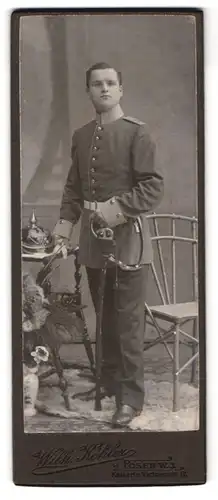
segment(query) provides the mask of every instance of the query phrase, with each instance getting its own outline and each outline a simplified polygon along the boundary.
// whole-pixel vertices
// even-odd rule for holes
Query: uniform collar
[[[96,114],[96,123],[99,125],[106,125],[111,123],[121,118],[124,114],[120,105],[118,104],[117,106],[107,112],[99,114]]]

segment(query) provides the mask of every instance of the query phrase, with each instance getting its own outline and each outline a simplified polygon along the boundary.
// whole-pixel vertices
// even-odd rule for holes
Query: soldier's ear
[[[122,97],[123,93],[123,86],[121,84],[119,87],[121,95]]]

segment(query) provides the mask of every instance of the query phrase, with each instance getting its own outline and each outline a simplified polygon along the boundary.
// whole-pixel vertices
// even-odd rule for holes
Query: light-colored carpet
[[[52,375],[42,385],[39,392],[39,401],[52,411],[56,410],[60,414],[56,416],[49,416],[40,411],[36,416],[25,419],[25,432],[30,433],[44,432],[49,433],[59,432],[63,433],[76,432],[108,432],[115,431],[111,427],[111,418],[115,410],[115,403],[113,398],[105,398],[102,402],[102,411],[98,412],[94,410],[94,400],[88,401],[83,401],[77,398],[71,400],[71,412],[66,412],[60,390],[56,385],[57,381],[56,375]],[[142,414],[134,419],[124,431],[149,431],[178,431],[197,430],[199,426],[199,393],[198,389],[186,383],[180,383],[180,410],[174,414],[172,411],[172,383],[169,381],[160,381],[149,379],[145,381],[145,402]],[[79,371],[70,369],[64,372],[69,384],[69,393],[72,394],[87,390],[93,386],[92,383],[80,376]]]

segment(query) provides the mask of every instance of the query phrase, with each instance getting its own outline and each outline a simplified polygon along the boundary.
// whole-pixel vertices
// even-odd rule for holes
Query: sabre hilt
[[[107,226],[106,221],[104,221],[96,212],[92,214],[91,219],[91,231],[95,238],[99,240],[109,241],[113,241],[114,237],[114,233],[112,229],[111,228]]]
[[[114,236],[113,231],[111,228],[106,227],[104,228],[100,228],[95,231],[95,233],[98,239],[100,240],[104,240],[108,241],[109,240],[113,240]]]
[[[118,259],[115,255],[114,250],[116,243],[114,237],[114,230],[107,226],[106,222],[95,212],[91,215],[91,231],[95,238],[101,241],[103,255],[108,259],[108,261],[123,270],[136,271],[141,267],[141,263],[143,254],[143,250],[144,246],[142,225],[140,217],[138,217],[134,220],[134,224],[136,229],[136,233],[139,235],[140,243],[139,256],[137,262],[134,264],[127,264]]]

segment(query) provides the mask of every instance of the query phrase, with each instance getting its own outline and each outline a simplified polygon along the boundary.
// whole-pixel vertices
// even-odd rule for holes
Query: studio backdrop
[[[21,122],[21,167],[22,217],[24,225],[34,207],[41,224],[52,230],[59,215],[59,208],[63,189],[70,162],[71,137],[74,131],[93,118],[93,111],[86,94],[85,83],[85,70],[96,62],[103,61],[107,62],[122,72],[124,92],[122,104],[125,114],[146,122],[156,143],[156,165],[164,174],[165,191],[164,198],[157,211],[193,216],[197,216],[197,127],[195,21],[192,16],[119,14],[111,15],[98,14],[20,17],[20,100]],[[71,263],[62,263],[61,273],[56,273],[54,280],[61,286],[71,286],[73,274],[70,269]],[[182,265],[190,260],[181,250],[178,263],[178,271],[186,301],[190,292],[190,285],[187,280],[188,274],[183,278]],[[79,223],[73,232],[72,243],[78,243]],[[84,290],[86,301],[90,302],[85,283]]]

